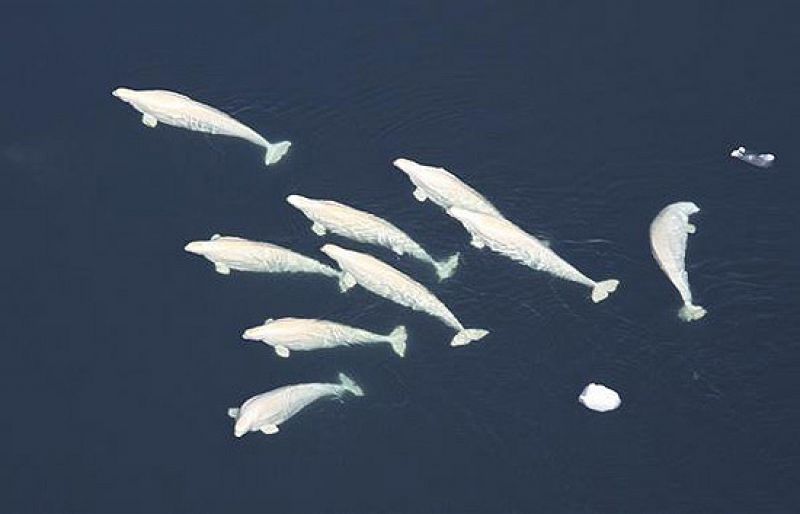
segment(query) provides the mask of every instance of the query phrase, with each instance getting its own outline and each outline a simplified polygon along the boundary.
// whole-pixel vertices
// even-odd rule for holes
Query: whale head
[[[693,202],[679,202],[675,204],[680,210],[682,212],[687,215],[691,215],[696,213],[700,211],[700,208]]]
[[[130,103],[133,99],[136,92],[133,90],[126,88],[116,88],[112,93],[113,96],[118,98],[122,101]]]
[[[304,210],[309,207],[313,201],[307,198],[300,195],[293,194],[286,197],[286,201],[291,205],[296,208],[300,210]]]
[[[207,244],[208,246],[208,241],[194,241],[185,245],[184,250],[187,252],[192,253],[198,255],[204,255],[208,249]]]
[[[321,252],[325,254],[332,259],[338,262],[345,256],[348,251],[336,245],[332,244],[324,244],[320,249]]]
[[[234,433],[235,437],[240,438],[248,432],[249,432],[249,423],[243,418],[239,416],[236,421],[234,428]]]
[[[257,341],[261,340],[264,334],[263,335],[264,329],[264,325],[247,329],[243,332],[242,337],[244,340]]]
[[[408,159],[402,158],[398,158],[393,161],[393,165],[409,176],[413,174],[420,166],[419,164],[412,161]]]

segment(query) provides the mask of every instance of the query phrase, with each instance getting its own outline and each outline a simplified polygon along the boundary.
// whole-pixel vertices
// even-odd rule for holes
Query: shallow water
[[[7,512],[724,512],[792,512],[798,504],[797,385],[800,282],[796,238],[798,63],[788,54],[798,45],[795,8],[737,5],[498,6],[472,2],[385,6],[288,2],[232,9],[169,9],[132,13],[122,9],[11,5],[1,21],[8,100],[0,126],[1,206],[6,238],[3,324],[4,357],[0,364],[5,434],[0,445],[0,510]],[[323,259],[309,222],[283,200],[290,193],[338,200],[388,218],[439,258],[460,250],[464,259],[455,277],[439,284],[426,264],[374,251],[429,286],[468,327],[488,328],[492,335],[466,348],[448,348],[452,332],[438,321],[377,298],[359,287],[341,296],[334,281],[323,277],[216,275],[210,264],[181,250],[186,242],[218,232],[274,242]],[[493,253],[471,249],[467,233],[430,203],[418,204],[407,179],[390,164],[399,155],[448,168],[488,197],[508,218],[550,242],[558,253],[594,279],[619,278],[622,286],[607,301],[594,306],[585,288],[533,272]],[[261,151],[246,143],[161,127],[151,130],[109,93],[117,86],[175,89],[234,114],[270,139],[294,143],[285,160],[265,170]],[[319,316],[383,332],[402,322],[410,331],[408,354],[403,361],[381,347],[293,355],[284,361],[263,345],[242,342],[240,332],[268,317]],[[226,410],[254,394],[288,383],[334,380],[339,370],[352,375],[368,394],[362,399],[316,406],[286,424],[278,436],[234,438]],[[682,199],[698,203],[697,234],[690,237],[687,266],[696,302],[709,310],[705,319],[689,325],[678,321],[679,298],[649,253],[648,226],[661,207]],[[592,380],[613,387],[624,399],[620,410],[601,416],[576,402],[582,388]],[[759,171],[727,156],[739,144],[778,155],[775,168]]]

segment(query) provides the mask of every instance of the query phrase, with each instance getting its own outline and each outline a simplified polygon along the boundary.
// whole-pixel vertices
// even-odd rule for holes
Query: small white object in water
[[[601,384],[590,383],[584,389],[578,399],[583,405],[589,409],[599,412],[607,412],[617,409],[621,404],[621,398],[617,392]]]
[[[732,151],[730,155],[735,158],[759,168],[769,168],[775,163],[775,155],[770,153],[757,154],[749,151],[743,146],[740,146]]]

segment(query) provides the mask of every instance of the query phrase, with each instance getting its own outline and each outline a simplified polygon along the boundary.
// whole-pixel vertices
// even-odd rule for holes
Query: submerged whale
[[[321,237],[328,231],[358,242],[382,246],[390,249],[398,255],[409,255],[433,266],[440,281],[450,277],[455,271],[458,265],[459,254],[457,253],[440,262],[433,259],[423,248],[404,232],[389,222],[370,213],[359,210],[335,201],[311,199],[295,194],[287,196],[287,202],[298,209],[313,222],[312,231]]]
[[[358,284],[377,295],[403,306],[432,315],[458,331],[451,341],[450,346],[461,346],[480,339],[489,333],[482,329],[465,329],[461,323],[442,302],[422,285],[406,275],[376,258],[366,254],[342,248],[332,244],[326,244],[320,250],[337,262],[343,273],[343,289]]]
[[[126,88],[118,88],[113,91],[112,95],[129,104],[142,114],[142,123],[148,127],[154,128],[158,122],[177,127],[195,131],[241,138],[266,149],[265,165],[277,163],[289,149],[291,143],[287,141],[271,143],[250,128],[223,112],[178,93],[164,90],[134,90]]]
[[[702,306],[694,305],[688,279],[688,274],[685,269],[685,257],[688,235],[696,233],[696,227],[689,222],[689,216],[700,211],[699,207],[692,202],[678,202],[669,205],[660,211],[651,224],[650,229],[650,240],[653,255],[661,268],[681,295],[684,305],[679,312],[679,317],[685,321],[693,321],[701,318],[707,313]]]
[[[423,202],[428,199],[446,210],[455,206],[497,217],[502,217],[501,213],[483,196],[453,174],[443,168],[423,165],[404,158],[400,158],[393,161],[394,166],[404,172],[415,186],[413,195],[418,201]]]
[[[389,335],[384,335],[330,321],[317,319],[305,319],[288,317],[279,319],[267,319],[262,325],[248,329],[243,334],[243,339],[261,341],[273,347],[277,355],[285,358],[289,357],[291,351],[305,351],[346,346],[374,344],[389,344],[395,353],[401,357],[405,356],[407,334],[404,325],[397,326]]]
[[[339,279],[340,287],[343,287],[342,275],[339,271],[316,260],[280,246],[269,243],[252,241],[237,237],[215,234],[207,241],[194,241],[187,244],[184,249],[188,252],[202,256],[213,263],[216,271],[221,274],[226,275],[230,274],[231,270],[267,273],[315,273],[334,278]]]
[[[592,289],[591,298],[596,303],[603,300],[619,286],[619,280],[611,279],[598,282],[589,278],[560,257],[545,244],[507,220],[457,207],[451,207],[448,211],[449,215],[459,220],[472,237],[471,245],[479,249],[487,246],[493,250],[535,270],[544,271],[554,276],[582,284]]]
[[[279,433],[279,426],[310,404],[324,398],[341,398],[345,395],[364,396],[363,391],[355,382],[344,374],[340,372],[339,377],[340,383],[313,383],[284,386],[252,397],[243,403],[240,408],[228,408],[228,415],[235,420],[234,435],[238,438],[249,432],[259,431],[268,435]]]

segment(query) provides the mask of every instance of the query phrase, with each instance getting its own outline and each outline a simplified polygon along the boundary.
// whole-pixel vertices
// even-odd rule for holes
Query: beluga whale
[[[344,288],[358,284],[373,293],[405,307],[426,313],[437,318],[458,332],[450,342],[450,346],[461,346],[480,339],[487,335],[488,331],[481,329],[466,329],[445,305],[424,286],[403,273],[378,259],[367,254],[342,248],[332,244],[326,244],[320,250],[337,262],[343,273]]]
[[[253,130],[222,111],[175,92],[164,90],[134,90],[126,88],[118,88],[113,91],[112,95],[129,104],[142,114],[142,124],[153,129],[160,122],[164,124],[199,132],[229,136],[246,140],[265,149],[265,164],[270,165],[279,161],[288,151],[291,143],[287,141],[272,143]]]
[[[407,333],[405,327],[401,325],[396,327],[389,335],[377,334],[366,330],[326,320],[286,317],[278,319],[267,319],[262,325],[247,329],[243,334],[243,339],[247,340],[260,341],[273,347],[277,355],[284,358],[288,358],[291,351],[308,351],[320,349],[361,345],[386,344],[390,345],[394,352],[401,357],[405,356]]]
[[[275,244],[253,241],[237,237],[215,234],[207,241],[194,241],[187,244],[184,248],[187,252],[202,256],[214,264],[215,271],[220,274],[229,275],[232,270],[265,273],[315,273],[338,279],[341,291],[345,291],[344,283],[341,272],[316,260]]]
[[[420,164],[405,158],[399,158],[393,161],[394,166],[406,174],[414,185],[413,195],[420,203],[429,199],[445,210],[455,206],[497,217],[503,216],[485,197],[444,168],[425,165]]]
[[[611,279],[598,282],[589,278],[555,253],[549,246],[520,228],[508,220],[458,207],[448,208],[448,214],[458,220],[471,235],[471,246],[480,249],[486,247],[511,259],[535,270],[544,271],[557,277],[582,284],[592,289],[591,300],[596,303],[605,299],[618,288],[619,280]]]
[[[294,194],[287,197],[287,202],[299,210],[313,222],[311,231],[322,237],[327,231],[358,242],[386,247],[398,255],[409,255],[432,266],[435,270],[440,281],[450,277],[455,271],[458,265],[459,254],[457,253],[440,262],[435,260],[416,242],[404,232],[391,223],[377,216],[331,200],[312,199]]]
[[[696,227],[689,222],[689,216],[701,211],[694,202],[678,202],[669,205],[660,211],[651,224],[650,229],[650,238],[652,253],[661,268],[678,291],[684,303],[679,312],[679,317],[686,322],[700,319],[707,313],[703,307],[694,304],[689,284],[688,275],[685,269],[685,257],[688,235],[696,233]]]
[[[267,435],[277,434],[281,425],[309,405],[321,399],[328,398],[342,399],[345,395],[364,396],[363,390],[350,378],[343,373],[339,373],[339,383],[310,383],[284,386],[252,397],[246,401],[238,408],[228,408],[228,416],[235,420],[234,431],[235,437],[239,438],[249,432],[259,431]]]

